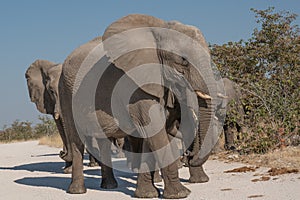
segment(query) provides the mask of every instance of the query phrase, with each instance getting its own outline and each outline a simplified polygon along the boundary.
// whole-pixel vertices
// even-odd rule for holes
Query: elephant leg
[[[79,194],[86,193],[86,189],[84,184],[83,165],[83,160],[84,146],[83,144],[79,145],[77,145],[74,143],[72,143],[72,153],[73,157],[72,168],[72,181],[68,189],[68,193],[75,194]]]
[[[111,145],[111,141],[108,139],[101,139],[97,141],[100,148],[100,161],[101,169],[102,181],[100,187],[106,189],[113,189],[118,187],[118,184],[114,176],[113,170],[112,168],[111,153],[110,155]]]
[[[99,166],[99,165],[95,157],[89,152],[88,151],[89,157],[89,162],[88,166],[91,167]]]
[[[173,162],[172,164],[168,166],[161,169],[164,182],[165,186],[163,196],[165,198],[171,199],[178,198],[183,198],[187,197],[190,193],[191,191],[180,183],[178,173],[178,167],[177,162]]]
[[[228,124],[230,125],[224,125],[224,131],[225,139],[225,143],[224,148],[227,150],[234,150],[236,149],[234,145],[234,131],[235,127],[233,123]]]
[[[162,178],[159,172],[159,170],[155,170],[153,173],[153,179],[154,183],[158,183],[162,181]]]
[[[202,165],[200,166],[195,167],[189,166],[189,171],[190,175],[189,182],[192,183],[202,183],[207,182],[209,181],[209,177],[208,176],[205,172]]]
[[[141,164],[141,155],[143,147],[143,139],[131,136],[128,136],[127,138],[129,143],[132,145],[128,145],[127,148],[127,164],[130,169],[135,172],[138,172],[139,169]]]
[[[70,143],[67,137],[66,138],[65,130],[63,124],[64,124],[62,118],[58,118],[60,119],[55,120],[56,125],[62,140],[63,144],[63,149],[60,153],[60,158],[66,161],[66,165],[72,163],[72,157]]]
[[[65,174],[71,174],[72,172],[72,162],[65,162],[65,166],[63,170]]]
[[[147,100],[139,101],[129,107],[130,113],[136,127],[141,136],[143,136],[145,143],[154,156],[162,173],[163,179],[165,184],[163,196],[166,198],[185,198],[190,194],[190,190],[181,184],[179,179],[178,172],[178,168],[176,154],[176,149],[179,159],[179,153],[178,148],[174,149],[172,145],[171,146],[166,129],[165,124],[161,123],[166,121],[165,117],[164,112],[161,108],[156,106],[157,102],[153,100]],[[151,111],[153,118],[149,118],[150,108],[154,108]],[[150,171],[154,171],[156,170],[150,167]],[[138,183],[137,188],[141,187]]]
[[[156,159],[161,169],[163,179],[165,187],[164,188],[163,197],[166,198],[183,198],[187,197],[190,193],[191,191],[184,186],[182,184],[179,179],[178,168],[178,159],[174,159],[176,158],[176,154],[174,151],[174,144],[173,146],[169,144],[169,140],[167,133],[163,129],[162,131],[152,137],[148,138],[147,140],[149,143],[150,148],[154,153]],[[165,150],[161,151],[162,147],[166,147]],[[163,163],[168,163],[168,166],[164,166],[166,165]],[[169,149],[167,146],[169,145]]]
[[[155,198],[159,197],[160,193],[158,189],[155,187],[154,182],[155,177],[155,172],[151,171],[151,170],[155,168],[155,164],[156,164],[154,157],[152,154],[142,154],[142,152],[145,153],[149,153],[149,148],[142,138],[138,138],[130,137],[130,141],[134,144],[132,149],[134,153],[139,153],[132,157],[134,158],[132,164],[133,169],[138,168],[138,174],[137,187],[135,193],[135,197],[142,198]]]
[[[153,178],[154,174],[153,172],[147,172],[143,173],[139,173],[138,176],[137,183],[137,187],[135,191],[135,197],[142,198],[155,198],[159,197],[160,193],[158,189],[154,186]]]
[[[72,172],[72,155],[70,153],[70,148],[71,150],[70,144],[67,139],[64,129],[63,124],[63,122],[61,118],[57,119],[53,116],[55,120],[56,125],[62,140],[63,144],[63,149],[60,153],[60,157],[65,161],[65,166],[63,170],[65,174],[71,174]]]

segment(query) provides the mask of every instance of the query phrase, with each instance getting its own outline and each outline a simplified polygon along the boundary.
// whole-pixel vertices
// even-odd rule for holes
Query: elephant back
[[[78,72],[81,65],[90,52],[98,45],[100,44],[102,40],[102,36],[99,36],[84,44],[75,49],[66,59],[63,64],[62,68],[62,72],[63,82],[66,87],[64,87],[65,89],[70,88],[70,89],[74,87],[74,83]]]

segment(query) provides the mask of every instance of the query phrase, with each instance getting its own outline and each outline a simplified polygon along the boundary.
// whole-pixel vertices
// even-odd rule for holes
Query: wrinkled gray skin
[[[234,133],[239,132],[244,130],[244,126],[242,128],[244,112],[240,100],[241,94],[239,86],[232,81],[226,78],[222,78],[216,74],[217,84],[217,92],[219,97],[217,102],[215,102],[217,109],[215,116],[219,119],[218,128],[218,132],[221,133],[223,127],[225,138],[225,148],[231,150],[235,149],[234,144]],[[198,152],[203,144],[203,141],[207,134],[212,134],[208,130],[208,126],[211,120],[208,118],[210,111],[211,106],[212,108],[211,100],[206,99],[205,102],[203,99],[199,99],[199,110],[200,114],[199,121],[198,138],[197,138],[199,145],[192,146],[188,149],[194,154]],[[190,161],[194,159],[194,156],[184,155],[181,160],[185,166],[189,167],[190,176],[189,183],[201,183],[208,182],[209,178],[203,169],[203,165],[207,160],[209,156],[214,149],[211,150],[207,156],[201,160],[201,164],[196,166]],[[180,116],[177,110],[175,105],[175,109],[169,109],[170,116],[167,122],[167,131],[171,136],[175,136],[177,132],[180,125]],[[241,117],[237,119],[237,123],[229,123],[225,115],[226,110],[233,110],[238,113]],[[193,143],[197,145],[197,142]],[[216,144],[215,149],[218,145]]]
[[[67,152],[69,148],[67,144],[68,144],[68,139],[64,131],[63,125],[63,121],[60,115],[61,109],[60,111],[60,106],[58,90],[59,77],[60,77],[62,69],[62,64],[56,64],[52,62],[45,60],[37,60],[31,64],[27,70],[25,74],[27,80],[27,84],[30,98],[32,102],[36,104],[37,109],[44,114],[48,114],[52,115],[54,120],[56,124],[64,145],[63,151],[60,152],[60,157],[67,162],[66,167],[71,166],[72,156],[67,156]]]
[[[63,142],[63,149],[60,153],[61,158],[65,160],[66,164],[64,170],[65,173],[71,173],[71,168],[72,162],[70,157],[66,157],[67,153],[67,140],[66,135],[62,126],[62,119],[60,115],[59,97],[58,90],[58,85],[62,70],[62,64],[56,64],[52,62],[45,60],[37,60],[31,64],[27,70],[25,76],[26,76],[29,95],[32,102],[36,104],[37,109],[44,114],[48,114],[52,115],[54,119]],[[94,157],[90,154],[90,166],[94,166],[98,164]]]
[[[199,111],[200,115],[199,117],[198,132],[194,142],[188,149],[191,153],[189,154],[198,154],[203,144],[205,136],[209,134],[208,127],[210,123],[210,119],[209,115],[211,115],[210,108],[211,110],[212,105],[210,100],[199,99]],[[185,165],[183,166],[189,167],[189,171],[190,175],[189,182],[192,183],[204,183],[209,181],[209,176],[204,172],[203,165],[207,160],[211,152],[211,150],[205,157],[199,160],[192,155],[183,155],[181,162]],[[167,122],[167,130],[171,138],[175,136],[179,128],[181,119],[178,111],[178,107],[175,106],[175,109],[169,109],[170,116]],[[194,164],[193,161],[195,162],[200,161],[200,164]]]
[[[153,63],[166,64],[182,74],[189,82],[194,90],[207,95],[199,95],[199,98],[207,97],[209,93],[205,83],[198,74],[195,68],[182,57],[155,49],[145,49],[132,52],[113,61],[105,71],[96,90],[95,102],[96,114],[98,121],[108,138],[114,138],[123,137],[126,135],[118,126],[112,116],[111,105],[111,94],[114,86],[120,77],[124,76],[128,83],[135,84],[125,73],[131,68],[146,63]],[[76,126],[73,113],[72,106],[73,97],[77,95],[74,88],[78,83],[75,82],[77,77],[82,74],[77,74],[83,61],[90,52],[101,40],[101,38],[96,38],[73,51],[64,62],[59,86],[60,102],[62,106],[61,114],[64,120],[64,128],[71,145],[71,153],[73,162],[72,169],[72,181],[68,189],[68,193],[85,193],[86,189],[84,185],[83,167],[82,164],[84,145],[78,136],[78,131],[88,130],[89,127]],[[203,37],[198,29],[178,23],[169,23],[150,16],[140,15],[129,15],[117,21],[108,27],[103,36],[103,41],[114,34],[133,28],[144,27],[154,27],[170,28],[182,32],[199,41],[199,45],[206,45]],[[124,109],[128,106],[129,110],[128,115],[134,124],[140,124],[145,125],[149,123],[149,108],[155,104],[161,104],[164,108],[173,107],[172,102],[167,105],[163,99],[168,97],[169,93],[165,93],[164,89],[160,86],[155,85],[155,87],[145,87],[137,89],[131,98],[129,104],[124,105]],[[182,198],[187,197],[190,191],[179,182],[177,161],[168,166],[160,167],[165,185],[163,197],[168,198]],[[186,45],[176,41],[176,38],[169,38],[165,35],[161,35],[155,32],[148,32],[137,36],[139,41],[146,40],[149,42],[153,42],[158,46],[171,45],[176,44],[180,50],[186,54],[196,57],[200,56],[199,52],[195,52]],[[159,192],[153,183],[153,173],[141,173],[138,175],[137,186],[135,193],[136,197],[152,198],[159,196]],[[169,143],[169,137],[165,126],[157,134],[151,137],[148,136],[144,141],[150,151],[154,152]],[[113,175],[113,170],[108,166],[101,166],[102,178],[101,188],[113,188],[117,187],[117,183]],[[101,163],[111,163],[110,152],[110,144],[109,140],[105,140],[97,139],[100,150]],[[134,151],[139,152],[139,147],[140,139],[132,137],[128,137]],[[85,105],[81,102],[76,102],[76,109],[82,109],[83,115],[87,109],[87,120],[89,120],[88,115],[90,105]],[[155,155],[155,158],[160,166],[163,159],[169,159],[170,155]],[[98,67],[102,67],[101,62],[110,62],[106,55],[100,61]],[[211,113],[203,113],[202,117],[207,119],[211,117]],[[209,104],[206,99],[202,99],[204,104]],[[177,83],[166,79],[171,84]],[[95,74],[92,72],[85,77]],[[186,116],[191,116],[191,113],[187,113]],[[149,133],[144,130],[144,135]],[[178,88],[182,91],[186,88]],[[174,85],[173,88],[181,86]],[[152,39],[148,40],[151,34]],[[136,134],[140,133],[137,129]],[[128,42],[135,42],[131,40]]]
[[[240,133],[244,131],[244,126],[243,128],[244,120],[244,115],[245,115],[240,98],[241,98],[241,92],[239,86],[235,83],[227,78],[223,78],[224,87],[227,98],[226,101],[227,106],[226,109],[227,111],[231,110],[237,113],[239,117],[237,118],[236,122],[229,122],[227,118],[225,118],[225,122],[223,127],[224,131],[225,141],[225,146],[224,146],[226,150],[234,150],[236,149],[234,144],[235,136],[236,133]]]

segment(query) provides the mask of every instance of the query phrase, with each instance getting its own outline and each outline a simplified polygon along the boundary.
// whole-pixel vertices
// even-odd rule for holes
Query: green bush
[[[242,90],[242,102],[246,114],[245,119],[245,124],[248,128],[248,132],[240,136],[238,143],[242,151],[247,152],[264,153],[279,146],[285,145],[286,141],[293,136],[300,136],[299,128],[300,100],[300,40],[299,29],[297,25],[292,25],[297,16],[286,11],[274,13],[274,8],[269,8],[265,10],[250,9],[256,14],[256,21],[260,28],[253,30],[252,37],[247,40],[241,40],[237,42],[229,42],[223,45],[211,45],[212,58],[223,76],[229,78],[239,84]],[[229,114],[229,116],[234,116],[234,114]]]
[[[58,131],[55,123],[54,120],[47,116],[39,116],[40,123],[38,123],[34,126],[32,126],[32,122],[15,120],[10,126],[4,126],[3,130],[0,134],[0,141],[4,142],[19,141],[24,141],[29,140],[38,139],[44,136],[49,136],[58,133]]]

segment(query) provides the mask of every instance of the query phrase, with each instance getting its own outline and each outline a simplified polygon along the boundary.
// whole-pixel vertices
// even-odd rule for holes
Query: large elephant
[[[173,152],[172,142],[167,132],[166,121],[169,120],[167,110],[173,109],[177,100],[180,104],[181,132],[186,145],[199,149],[199,137],[194,138],[198,126],[199,100],[205,110],[202,114],[203,121],[212,121],[214,114],[215,84],[210,67],[210,58],[207,46],[201,33],[197,28],[176,22],[168,22],[149,16],[136,14],[124,17],[111,24],[105,31],[102,39],[97,38],[81,46],[72,52],[64,62],[59,87],[61,114],[64,121],[64,127],[70,142],[73,161],[72,170],[72,181],[68,189],[70,193],[85,193],[82,161],[83,157],[84,144],[88,144],[92,152],[99,150],[101,162],[106,164],[101,167],[102,179],[101,188],[116,188],[117,184],[111,167],[110,148],[110,141],[106,138],[128,137],[134,152],[139,152],[142,146],[152,153],[161,170],[165,186],[163,196],[167,198],[185,198],[191,191],[181,184],[178,176],[177,159]],[[159,192],[153,183],[153,170],[139,172],[135,197],[158,197]],[[197,167],[203,164],[206,153],[191,151],[195,154],[190,159],[191,166]],[[101,56],[92,54],[103,40],[103,50]],[[98,62],[87,65],[91,54],[92,58],[98,56]],[[208,123],[203,123],[200,129],[211,131]],[[152,163],[142,159],[141,165],[146,164],[151,170]],[[153,82],[142,84],[145,79]],[[131,94],[129,99],[123,98]],[[143,66],[142,72],[138,66]],[[143,45],[142,50],[138,45]],[[141,72],[136,76],[135,72]],[[93,83],[96,79],[98,84]],[[118,55],[121,51],[122,55]],[[206,128],[204,124],[208,124]]]

